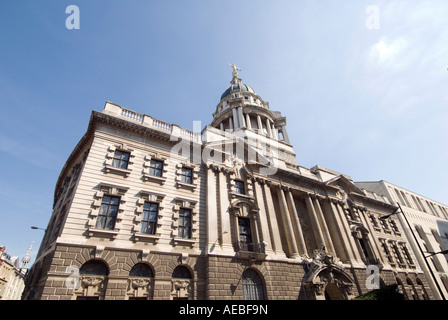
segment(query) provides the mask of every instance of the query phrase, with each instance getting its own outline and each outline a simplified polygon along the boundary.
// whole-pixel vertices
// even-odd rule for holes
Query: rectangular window
[[[245,185],[243,181],[235,180],[236,192],[239,194],[245,194]]]
[[[118,168],[123,169],[127,169],[128,167],[129,160],[130,156],[130,154],[131,153],[127,152],[116,150],[113,157],[112,166]]]
[[[191,237],[191,210],[182,208],[179,211],[178,232],[178,237],[181,238],[186,239],[190,239]]]
[[[192,184],[192,176],[193,170],[191,168],[183,167],[181,173],[181,182],[183,183]]]
[[[96,227],[97,229],[101,229],[112,230],[114,229],[119,206],[120,198],[111,196],[103,196],[102,202],[99,213],[97,218]]]
[[[160,177],[162,177],[163,171],[163,161],[155,160],[151,159],[150,163],[150,167],[149,172],[151,176]]]
[[[147,234],[155,234],[157,225],[158,205],[159,204],[146,202],[143,208],[143,212],[141,224],[141,232]]]
[[[238,218],[239,234],[239,249],[243,251],[253,251],[253,247],[252,238],[251,232],[250,219],[246,218]]]

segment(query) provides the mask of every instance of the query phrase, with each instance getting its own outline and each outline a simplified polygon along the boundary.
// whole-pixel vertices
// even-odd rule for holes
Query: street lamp
[[[40,228],[35,226],[31,226],[31,229],[36,230],[41,230],[46,231],[46,229]]]
[[[387,219],[391,216],[395,214],[397,214],[401,212],[416,243],[421,253],[434,281],[436,285],[443,300],[446,300],[444,296],[443,292],[439,285],[439,284],[427,259],[429,257],[433,255],[442,253],[444,254],[448,253],[448,250],[446,250],[434,253],[435,252],[428,252],[432,254],[428,256],[426,256],[412,228],[406,216],[399,203],[397,202],[398,207],[395,211],[390,214],[380,217],[381,220]]]
[[[425,257],[427,258],[437,254],[448,254],[448,250],[442,250],[444,251],[434,252],[427,252],[431,254]]]

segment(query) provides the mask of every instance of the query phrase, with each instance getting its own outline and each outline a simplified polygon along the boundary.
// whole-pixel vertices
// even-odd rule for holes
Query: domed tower
[[[243,83],[238,74],[239,68],[232,64],[233,72],[229,87],[224,91],[213,115],[213,120],[210,126],[234,135],[241,138],[246,138],[260,142],[269,145],[275,145],[276,153],[275,158],[280,160],[279,167],[287,169],[297,169],[296,157],[289,140],[286,128],[286,118],[282,116],[280,112],[270,110],[269,103],[265,101],[257,94],[253,88]]]
[[[286,129],[286,118],[281,116],[281,112],[271,111],[269,108],[269,103],[264,101],[251,87],[243,83],[238,74],[241,70],[234,65],[231,65],[233,68],[231,84],[222,95],[219,103],[216,108],[211,125],[216,128],[233,132],[240,130],[248,130],[285,143],[290,144]]]

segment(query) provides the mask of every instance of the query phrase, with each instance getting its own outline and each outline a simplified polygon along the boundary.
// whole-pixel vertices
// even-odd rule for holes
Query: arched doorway
[[[333,257],[333,255],[325,252],[324,247],[319,250],[315,250],[311,262],[307,264],[307,271],[302,281],[305,291],[306,299],[315,300],[348,300],[353,298],[353,290],[355,283],[345,271],[341,263]]]
[[[325,288],[324,297],[325,295],[325,300],[345,300],[344,296],[341,290],[336,284],[332,283],[328,283]]]

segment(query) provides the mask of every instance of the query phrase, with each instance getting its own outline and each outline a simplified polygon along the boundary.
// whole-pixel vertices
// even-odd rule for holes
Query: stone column
[[[336,207],[335,207],[337,200],[328,198],[328,203],[334,219],[334,223],[335,223],[337,227],[335,229],[339,232],[339,236],[341,240],[341,244],[340,246],[343,251],[344,255],[344,259],[348,260],[348,261],[353,259],[353,256],[350,251],[350,247],[349,240],[346,233],[344,229],[344,226],[341,220],[338,212]]]
[[[283,229],[285,233],[285,237],[287,242],[288,249],[290,257],[298,257],[298,250],[294,233],[287,204],[285,196],[282,187],[278,185],[277,190],[279,201],[279,205],[282,217]]]
[[[237,111],[239,122],[240,125],[238,125],[242,128],[246,127],[245,121],[242,110],[242,106],[239,106]]]
[[[344,211],[344,203],[341,201],[336,201],[334,204],[339,216],[339,220],[341,221],[341,227],[342,227],[348,241],[346,246],[348,254],[349,254],[349,258],[351,261],[355,260],[359,264],[362,260],[357,246],[355,240],[353,236]]]
[[[295,232],[297,236],[297,241],[298,241],[297,245],[299,249],[299,254],[302,255],[308,255],[305,242],[301,225],[298,215],[296,207],[294,201],[294,199],[290,190],[286,191],[286,196],[289,208],[292,224],[293,222],[293,227]]]
[[[260,210],[258,214],[259,215],[260,227],[260,242],[263,241],[266,243],[266,249],[271,249],[272,245],[271,244],[269,229],[269,224],[266,209],[265,207],[263,193],[261,183],[262,185],[263,181],[259,179],[255,179],[254,183],[255,185],[255,192],[257,203],[258,206]]]
[[[252,129],[251,124],[250,117],[249,113],[244,114],[246,115],[246,125],[247,129]]]
[[[266,120],[266,125],[268,136],[271,138],[273,138],[273,135],[272,134],[270,121],[267,117]]]
[[[238,120],[237,109],[234,107],[232,110],[234,126],[234,129],[237,129],[241,127],[241,126]]]
[[[282,245],[281,241],[278,221],[276,215],[271,192],[269,185],[266,183],[263,185],[266,203],[266,211],[270,225],[271,229],[272,245],[273,250],[277,253],[283,253]]]
[[[317,246],[320,246],[325,245],[324,237],[318,220],[316,212],[314,208],[314,205],[311,199],[311,195],[309,194],[305,197],[305,201],[308,212],[310,219],[314,235],[315,238],[317,242]]]
[[[261,117],[258,113],[257,115],[257,119],[258,129],[259,131],[257,132],[261,133],[263,128],[262,124]]]
[[[288,136],[286,128],[286,125],[282,125],[281,128],[282,133],[283,137],[283,139],[286,143],[290,144],[289,136]]]
[[[317,215],[319,222],[320,220],[321,228],[325,241],[326,247],[326,251],[329,252],[335,253],[334,247],[333,244],[329,230],[321,207],[319,201],[318,197],[314,196],[312,198],[315,205],[315,208]]]
[[[233,120],[231,115],[229,118],[229,129],[232,130],[234,129]]]
[[[274,134],[274,138],[277,140],[281,140],[279,138],[278,129],[275,125],[274,123],[272,130]]]
[[[382,259],[382,253],[381,255],[382,249],[379,242],[379,241],[375,235],[373,227],[369,218],[367,216],[366,218],[366,213],[367,209],[361,208],[357,208],[358,212],[359,218],[363,224],[367,228],[369,232],[368,236],[371,246],[373,253],[377,259],[381,261]]]
[[[229,210],[230,204],[228,194],[227,182],[227,178],[223,167],[218,171],[219,187],[220,207],[221,219],[222,241],[222,247],[228,247],[233,248],[232,244],[231,233],[230,215]]]
[[[213,244],[217,244],[219,239],[218,232],[218,221],[217,200],[215,173],[213,169],[212,165],[209,165],[207,171],[207,221],[207,238],[208,236],[207,242],[209,246],[210,246],[208,250],[213,250]]]

